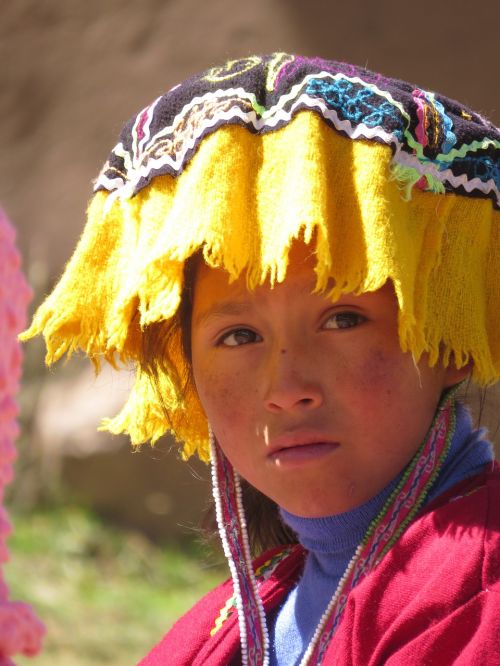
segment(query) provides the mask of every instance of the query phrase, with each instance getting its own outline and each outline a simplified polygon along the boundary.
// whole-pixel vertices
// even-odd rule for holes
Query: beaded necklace
[[[455,428],[454,390],[450,390],[442,399],[425,440],[405,470],[400,481],[368,528],[338,584],[337,588],[320,620],[299,666],[318,666],[322,663],[331,639],[341,621],[349,594],[378,564],[408,526],[424,503],[430,488],[434,482],[448,453]],[[210,431],[213,493],[215,501],[217,522],[225,554],[230,568],[237,604],[243,666],[269,666],[269,639],[264,610],[253,569],[239,476],[225,456]]]

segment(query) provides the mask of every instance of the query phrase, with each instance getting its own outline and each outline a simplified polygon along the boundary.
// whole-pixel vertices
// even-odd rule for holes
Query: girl
[[[127,431],[135,444],[173,432],[182,445],[184,459],[195,453],[212,464],[217,521],[233,578],[198,603],[141,662],[142,666],[202,664],[371,664],[499,664],[500,612],[500,473],[483,432],[473,432],[467,410],[456,400],[456,386],[469,375],[485,386],[500,376],[500,132],[482,117],[449,99],[350,65],[279,53],[229,62],[173,88],[130,121],[97,180],[86,231],[58,286],[39,310],[25,337],[44,332],[50,361],[83,348],[98,368],[101,359],[136,363],[136,383],[124,411],[106,425],[113,432]],[[259,545],[268,549],[254,561]]]

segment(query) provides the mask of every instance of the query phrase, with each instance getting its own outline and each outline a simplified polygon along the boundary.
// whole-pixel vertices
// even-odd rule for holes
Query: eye
[[[238,329],[234,329],[225,334],[219,339],[217,344],[221,345],[234,347],[262,341],[262,337],[252,330],[245,328],[240,328]]]
[[[358,326],[366,321],[366,317],[357,312],[347,311],[341,311],[343,312],[338,312],[330,316],[326,321],[323,328],[328,329],[346,329]]]

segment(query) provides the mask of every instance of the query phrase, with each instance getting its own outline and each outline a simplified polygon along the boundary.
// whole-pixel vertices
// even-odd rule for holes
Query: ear
[[[451,359],[450,364],[446,367],[445,372],[445,384],[444,388],[448,388],[455,385],[459,383],[471,374],[473,369],[473,360],[470,361],[465,365],[458,369],[455,364],[454,359]]]

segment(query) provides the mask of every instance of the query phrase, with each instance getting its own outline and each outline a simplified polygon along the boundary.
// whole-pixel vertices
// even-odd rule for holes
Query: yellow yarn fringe
[[[472,359],[475,379],[483,385],[496,381],[500,375],[500,215],[487,200],[413,190],[410,201],[406,201],[401,171],[391,178],[391,148],[374,142],[348,140],[329,128],[315,113],[305,111],[279,131],[259,137],[238,126],[223,127],[204,139],[192,160],[180,177],[158,177],[135,197],[128,199],[99,191],[89,206],[88,222],[76,250],[56,288],[38,310],[31,326],[21,337],[25,340],[42,332],[46,339],[48,364],[79,349],[87,353],[98,369],[102,358],[111,363],[137,361],[141,355],[141,331],[151,323],[171,319],[180,304],[184,261],[201,247],[207,264],[225,268],[233,278],[246,273],[249,287],[285,279],[290,245],[297,237],[315,244],[317,287],[324,290],[330,277],[335,281],[332,300],[341,293],[373,291],[392,279],[400,306],[399,331],[402,350],[412,352],[416,359],[428,352],[431,366],[441,358],[448,364],[451,356],[459,368]],[[120,415],[104,424],[111,432],[128,432],[134,444],[157,439],[170,429],[183,444],[184,458],[195,453],[208,460],[207,423],[195,392],[191,389],[184,393],[169,376],[160,376],[161,401],[149,377],[138,369],[134,389]],[[180,370],[185,366],[176,335],[171,352]]]

